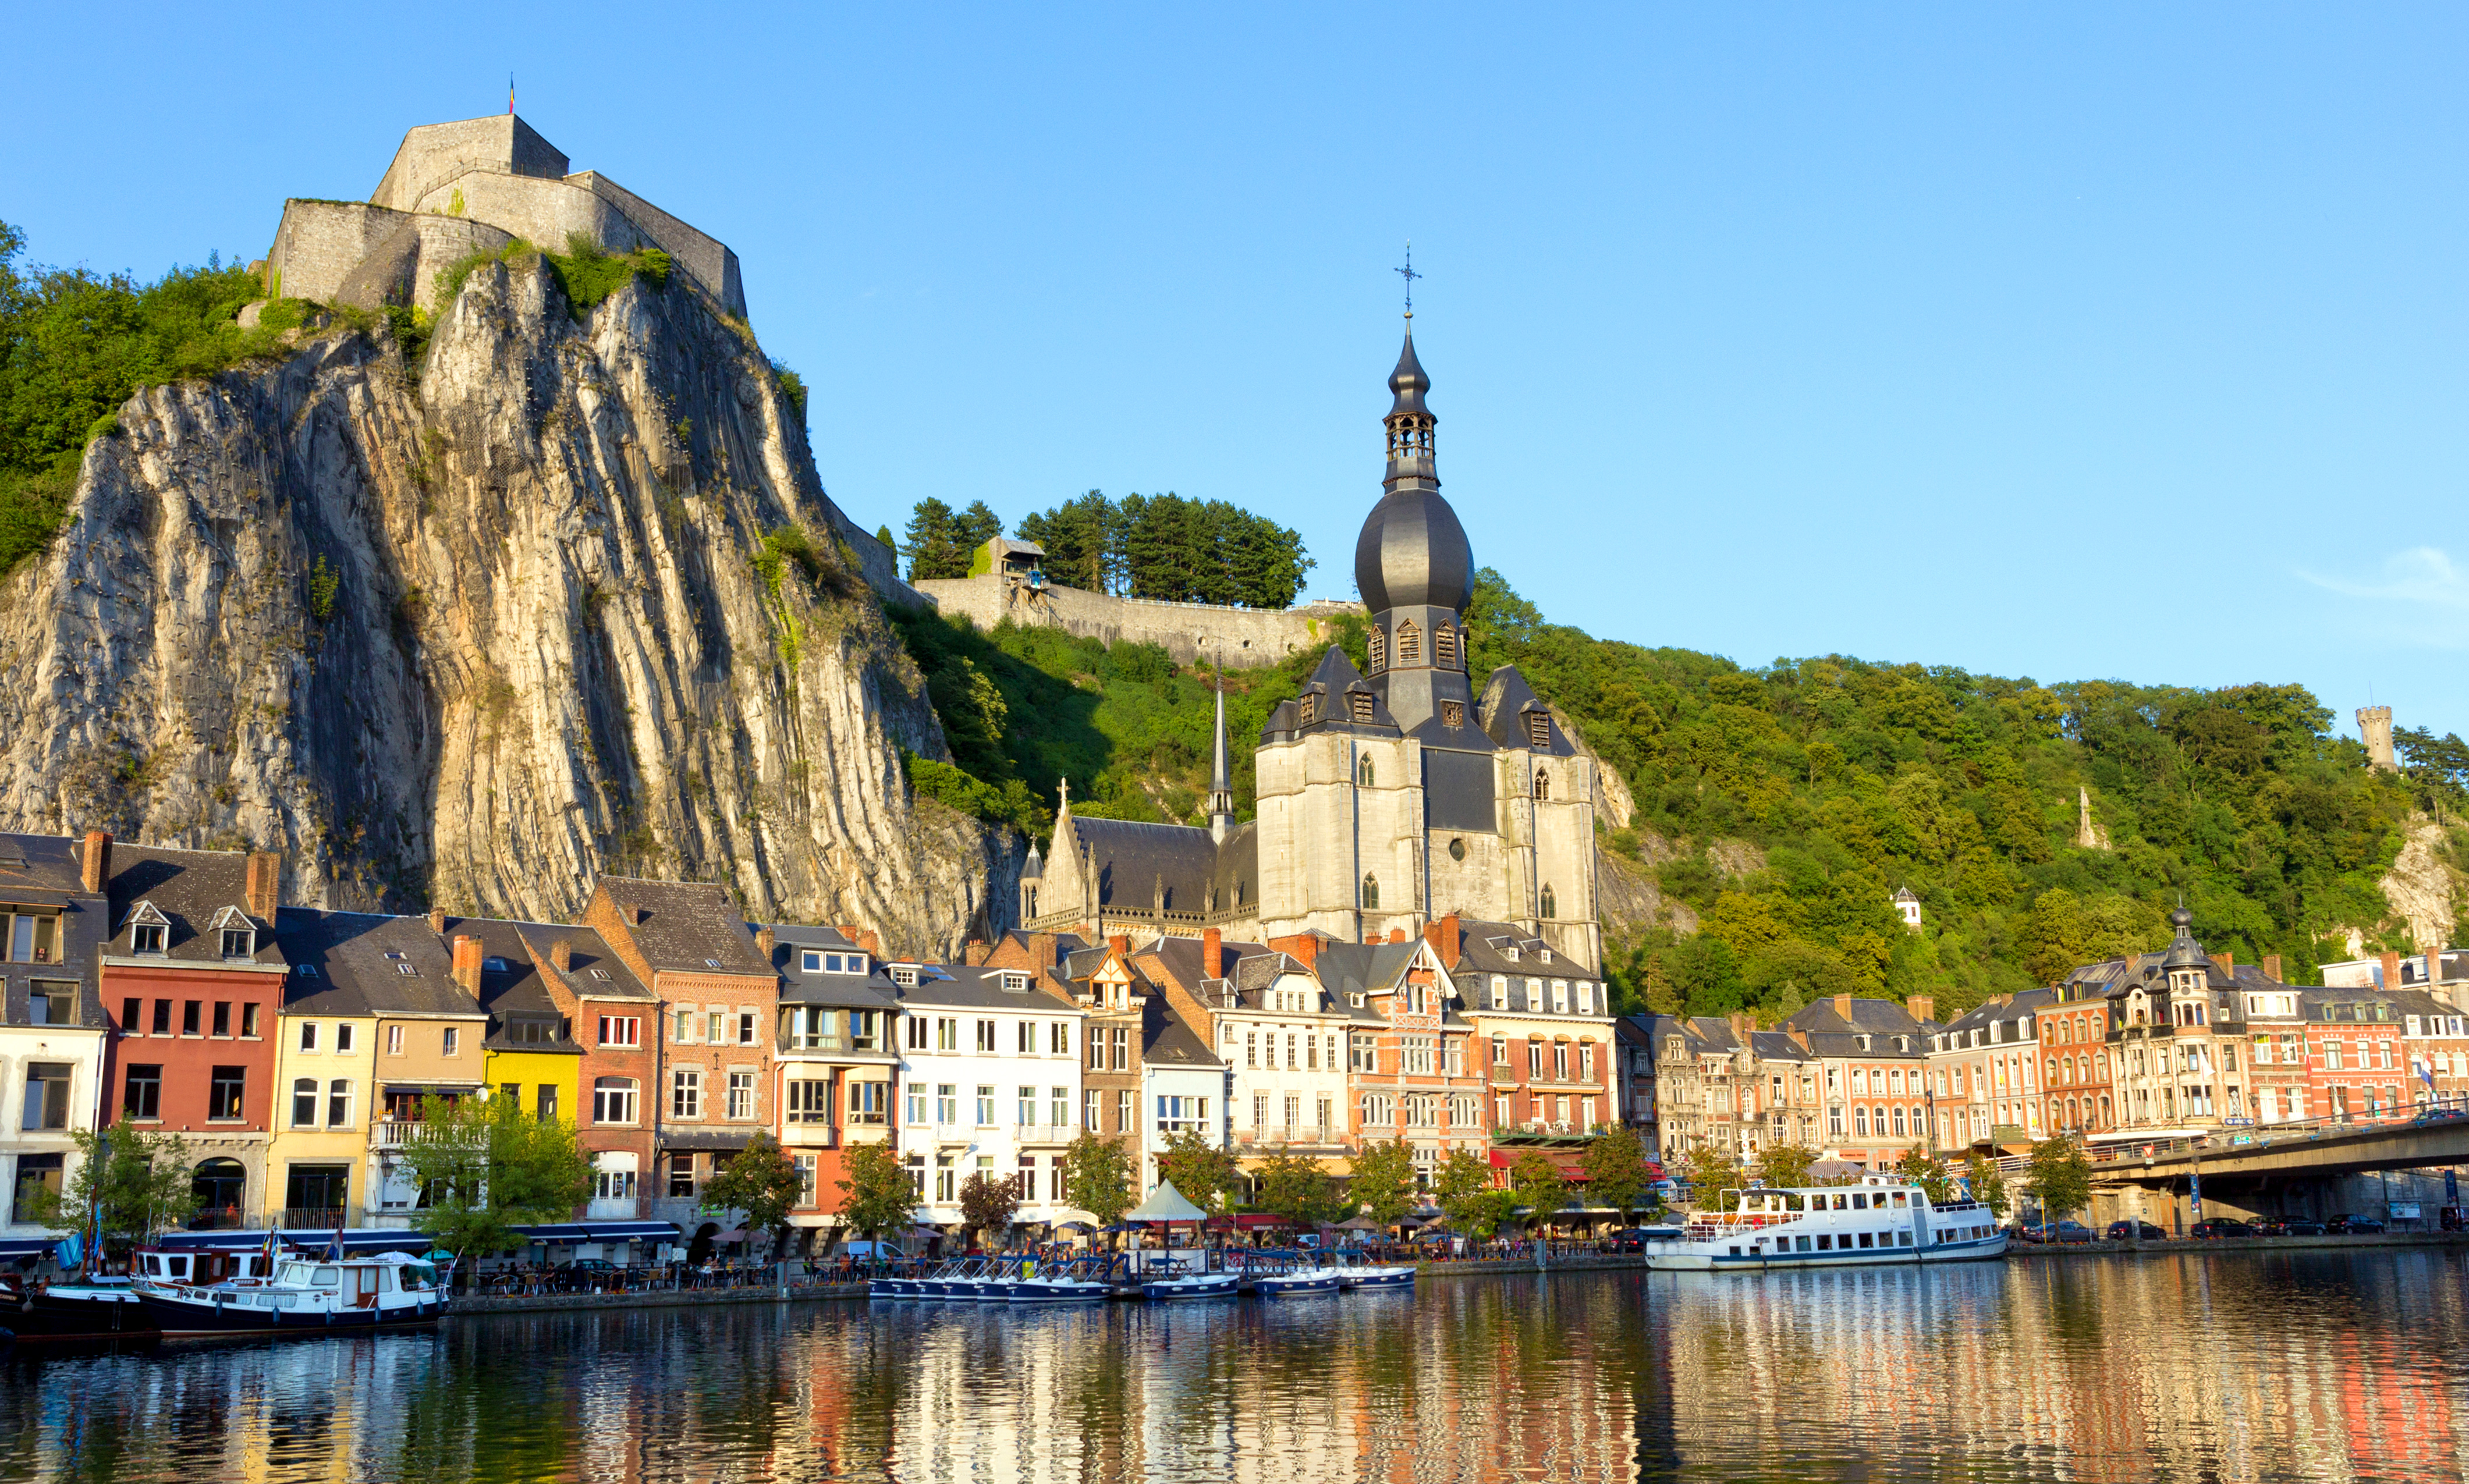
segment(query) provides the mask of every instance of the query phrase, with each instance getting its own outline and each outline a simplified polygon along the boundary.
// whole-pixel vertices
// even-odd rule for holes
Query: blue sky
[[[2012,674],[2207,685],[2300,680],[2347,720],[2372,695],[2407,723],[2469,731],[2469,530],[2463,530],[2469,12],[2455,7],[915,7],[764,12],[596,7],[587,14],[436,5],[211,15],[187,7],[119,12],[101,52],[89,18],[58,7],[17,17],[20,68],[0,165],[0,217],[27,228],[35,260],[153,271],[215,249],[262,256],[287,195],[365,196],[407,126],[501,110],[511,68],[524,117],[565,151],[732,244],[764,345],[810,378],[816,452],[826,486],[860,521],[898,525],[917,498],[984,499],[1009,521],[1089,489],[1228,498],[1300,527],[1318,559],[1307,592],[1350,597],[1353,534],[1378,490],[1383,378],[1396,352],[1399,255],[1411,237],[1443,482],[1479,551],[1551,616],[1605,636],[1719,651],[1744,663],[1830,651]]]

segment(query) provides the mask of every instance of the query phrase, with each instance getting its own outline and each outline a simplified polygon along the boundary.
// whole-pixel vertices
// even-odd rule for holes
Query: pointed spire
[[[1212,775],[1210,797],[1210,828],[1213,841],[1222,842],[1233,828],[1234,820],[1221,652],[1216,666]]]
[[[1433,434],[1436,421],[1424,401],[1431,383],[1419,361],[1414,346],[1410,311],[1399,359],[1388,381],[1393,393],[1393,406],[1386,416],[1388,469],[1383,483],[1392,491],[1408,481],[1438,489]]]

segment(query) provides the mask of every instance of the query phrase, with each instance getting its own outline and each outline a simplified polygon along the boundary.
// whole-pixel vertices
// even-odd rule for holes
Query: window
[[[1136,1093],[1129,1089],[1121,1089],[1117,1092],[1116,1122],[1116,1132],[1120,1133],[1132,1131],[1136,1125]]]
[[[1530,1013],[1541,1013],[1544,1008],[1544,993],[1543,981],[1539,979],[1528,979],[1526,983],[1526,1000],[1525,1009]]]
[[[674,1071],[671,1116],[689,1119],[700,1118],[701,1071],[693,1068],[679,1068]]]
[[[1111,1028],[1110,1039],[1113,1050],[1113,1070],[1119,1072],[1130,1070],[1129,1027],[1119,1025]],[[1291,1047],[1288,1065],[1292,1064]]]
[[[1245,1062],[1247,1068],[1258,1068],[1259,1064],[1258,1054],[1258,1030],[1248,1028],[1245,1032]]]
[[[1409,1074],[1431,1074],[1434,1070],[1434,1042],[1432,1037],[1403,1037],[1404,1071]]]
[[[669,1167],[668,1196],[672,1199],[691,1199],[696,1195],[695,1157],[691,1153],[681,1152],[670,1154]]]
[[[14,915],[10,940],[10,959],[14,962],[51,964],[60,962],[60,918],[56,914],[34,914],[19,912]]]
[[[243,1117],[245,1068],[238,1066],[216,1066],[212,1068],[209,1088],[208,1121],[239,1121]]]
[[[202,1001],[191,1000],[183,1002],[181,1033],[182,1037],[196,1037],[202,1034],[202,1021],[201,1016]]]
[[[1362,906],[1367,909],[1377,909],[1379,905],[1379,888],[1375,874],[1366,874],[1362,883]]]
[[[1526,715],[1528,738],[1531,748],[1545,749],[1550,746],[1550,724],[1547,713],[1539,710],[1531,710]]]
[[[913,1127],[928,1123],[928,1111],[927,1095],[923,1084],[912,1083],[908,1085],[906,1121]]]
[[[459,1043],[460,1028],[450,1026],[444,1028],[442,1034],[442,1048],[444,1056],[452,1057],[459,1055]]]
[[[348,1078],[330,1079],[328,1085],[327,1128],[350,1128],[353,1122],[353,1084]],[[542,1092],[553,1107],[554,1089],[543,1087]]]
[[[881,1082],[857,1082],[848,1084],[848,1123],[854,1126],[883,1126],[887,1124],[889,1105],[889,1084]]]
[[[318,1052],[319,1027],[317,1022],[303,1020],[299,1026],[298,1049],[306,1054]]]
[[[1084,1123],[1087,1130],[1094,1133],[1101,1131],[1101,1092],[1093,1088],[1084,1091]]]
[[[928,1048],[928,1026],[925,1019],[914,1015],[906,1017],[905,1023],[907,1030],[905,1040],[908,1049],[921,1051]]]
[[[799,1183],[796,1204],[800,1207],[812,1207],[816,1201],[816,1190],[818,1156],[811,1153],[793,1154],[793,1164],[797,1173]]]
[[[738,1018],[738,1043],[742,1045],[755,1044],[757,1038],[757,1016],[750,1012],[740,1012]]]
[[[846,1013],[851,1050],[874,1051],[880,1048],[880,1013],[872,1011],[853,1010]]]
[[[727,1073],[726,1115],[728,1119],[743,1121],[755,1117],[755,1089],[756,1074],[750,1070],[735,1070]]]
[[[133,953],[141,955],[160,955],[166,952],[166,927],[161,925],[139,924],[131,928],[131,948]]]
[[[1374,699],[1370,694],[1362,692],[1350,692],[1348,696],[1350,721],[1361,724],[1372,724],[1374,720]],[[1361,759],[1358,781],[1368,787],[1372,781],[1370,757]]]
[[[404,1028],[400,1025],[389,1025],[386,1029],[386,1051],[388,1055],[399,1056],[404,1054]]]
[[[1396,640],[1398,663],[1403,664],[1414,664],[1419,661],[1420,639],[1419,628],[1410,620],[1404,620],[1397,626]]]
[[[76,985],[35,981],[31,988],[29,998],[30,1024],[37,1026],[53,1025],[71,1026],[78,1023]],[[219,1004],[217,1034],[228,1035],[228,1004]]]
[[[1048,1051],[1050,1055],[1066,1056],[1071,1055],[1071,1024],[1067,1021],[1056,1021],[1050,1024]]]
[[[1534,798],[1538,801],[1548,801],[1550,794],[1550,782],[1548,772],[1539,766],[1535,771],[1534,779]],[[1544,916],[1554,915],[1547,909]]]
[[[1300,720],[1302,725],[1310,726],[1317,720],[1318,697],[1317,693],[1306,693],[1300,697]]]
[[[632,1169],[602,1168],[594,1170],[594,1199],[602,1200],[631,1200],[635,1199],[637,1184],[637,1172]],[[601,1158],[607,1159],[613,1156],[603,1154]]]
[[[727,1016],[725,1012],[718,1010],[709,1010],[705,1012],[704,1028],[704,1037],[709,1043],[718,1044],[725,1042]]]
[[[958,1050],[958,1021],[956,1017],[937,1017],[935,1021],[935,1049],[945,1051]]]
[[[1452,700],[1443,700],[1441,705],[1442,720],[1444,727],[1453,728],[1463,727],[1465,723],[1465,708],[1463,702]],[[1452,856],[1463,857],[1463,840],[1452,840]]]
[[[159,1120],[159,1111],[162,1069],[159,1064],[130,1064],[127,1070],[124,1087],[124,1116],[131,1120]]]
[[[259,1034],[259,1005],[254,1002],[242,1003],[242,1013],[241,1036],[244,1039],[256,1039]]]
[[[1038,1107],[1037,1095],[1038,1089],[1030,1084],[1017,1087],[1016,1104],[1016,1123],[1024,1128],[1036,1125]]]
[[[935,1103],[935,1122],[939,1125],[957,1125],[958,1121],[957,1084],[937,1084]]]
[[[245,958],[253,955],[253,930],[226,927],[220,934],[221,954],[225,959]]]
[[[640,1042],[640,1018],[634,1016],[601,1016],[598,1019],[598,1042],[604,1046],[638,1046]]]
[[[1387,663],[1387,640],[1385,632],[1374,628],[1368,636],[1367,642],[1369,668],[1372,673],[1376,674],[1384,670]]]
[[[1436,628],[1433,633],[1434,662],[1439,668],[1453,669],[1458,667],[1457,651],[1457,632],[1453,627],[1444,622]]]
[[[1019,1055],[1027,1056],[1037,1054],[1037,1022],[1023,1020],[1016,1023],[1016,1050]]]
[[[673,1043],[690,1043],[693,1038],[694,1014],[691,1010],[679,1009],[674,1014],[674,1021],[671,1034]]]
[[[956,1200],[957,1173],[951,1156],[938,1154],[935,1159],[936,1202],[950,1203]]]
[[[1569,1080],[1569,1045],[1566,1041],[1554,1042],[1553,1051],[1553,1076],[1555,1081],[1565,1082]]]
[[[318,1083],[314,1078],[301,1078],[294,1081],[291,1127],[298,1129],[316,1128],[318,1105]]]
[[[1528,1043],[1528,1075],[1530,1080],[1540,1080],[1543,1075],[1543,1058],[1542,1041],[1530,1039]]]

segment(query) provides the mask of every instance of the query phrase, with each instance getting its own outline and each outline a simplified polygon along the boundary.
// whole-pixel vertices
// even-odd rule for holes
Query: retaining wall
[[[1050,627],[1112,645],[1125,641],[1159,645],[1180,665],[1221,661],[1230,669],[1268,668],[1300,651],[1315,650],[1328,643],[1334,619],[1343,614],[1364,614],[1361,604],[1324,600],[1284,610],[1263,610],[1121,598],[1053,584],[1034,592],[999,573],[973,578],[924,580],[912,584],[946,615],[964,617],[981,629],[990,630],[1005,618],[1022,627]]]

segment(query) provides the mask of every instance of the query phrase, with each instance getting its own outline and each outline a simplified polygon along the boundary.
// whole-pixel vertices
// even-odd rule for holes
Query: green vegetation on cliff
[[[1553,624],[1488,569],[1467,615],[1474,676],[1514,663],[1628,784],[1639,813],[1626,830],[1604,825],[1604,849],[1662,888],[1665,922],[1618,925],[1608,966],[1626,1008],[1783,1014],[1830,993],[1935,995],[1940,1015],[2060,976],[2075,963],[2166,943],[2165,914],[2183,896],[2207,945],[2246,960],[2279,952],[2293,983],[2342,950],[2339,930],[2403,947],[2405,931],[2377,884],[2402,846],[2412,808],[2457,819],[2463,803],[2458,741],[2404,739],[2405,775],[2370,773],[2359,744],[2328,735],[2330,714],[2300,687],[2255,685],[2207,691],[2088,681],[2055,685],[1827,655],[1747,670],[1714,655],[1605,641]],[[1075,811],[1199,823],[1210,758],[1211,677],[1172,666],[1161,651],[1005,627],[989,635],[928,614],[897,615],[955,751],[951,802],[1042,833],[1050,826],[1057,778],[1072,778]],[[1319,662],[1313,651],[1278,669],[1228,674],[1237,812],[1250,815],[1253,743],[1267,715]],[[1922,900],[1924,930],[1908,933],[1889,903],[1903,886]],[[2079,790],[2088,790],[2103,848],[2077,846]],[[1360,623],[1337,636],[1362,665]]]
[[[1021,520],[1014,535],[1044,549],[1049,579],[1080,590],[1150,600],[1280,609],[1291,606],[1314,560],[1305,553],[1301,534],[1224,501],[1201,501],[1169,494],[1129,494],[1118,501],[1095,491],[1050,510]],[[915,505],[904,546],[911,581],[979,575],[972,557],[989,538],[1003,534],[1000,519],[981,500],[958,513],[931,496]]]

